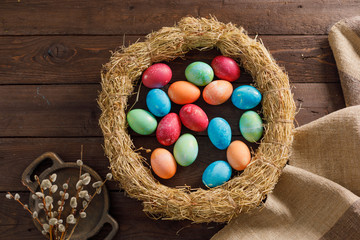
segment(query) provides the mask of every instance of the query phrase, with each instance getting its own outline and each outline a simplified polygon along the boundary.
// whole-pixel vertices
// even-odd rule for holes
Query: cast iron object
[[[57,173],[57,179],[55,183],[59,188],[56,193],[53,194],[54,202],[53,201],[54,208],[58,208],[57,200],[61,200],[61,198],[58,191],[62,190],[62,184],[66,182],[70,177],[68,193],[69,193],[70,197],[76,195],[75,185],[79,178],[79,166],[71,162],[63,162],[56,153],[47,152],[36,159],[26,168],[22,175],[22,180],[32,191],[40,191],[38,183],[31,178],[36,168],[45,161],[50,161],[52,166],[44,170],[39,176],[40,182],[44,179],[49,177],[53,173]],[[87,216],[85,219],[81,219],[74,233],[71,238],[71,240],[84,240],[90,238],[100,231],[100,230],[105,223],[109,223],[112,227],[112,229],[108,235],[103,240],[111,240],[115,235],[118,230],[118,223],[108,214],[109,206],[109,199],[107,187],[103,186],[101,193],[95,196],[86,210]],[[96,190],[91,186],[93,182],[102,180],[100,176],[92,169],[84,164],[82,167],[82,173],[90,173],[92,181],[89,185],[83,188],[88,191],[90,195]],[[38,206],[39,200],[34,200],[30,195],[29,208],[33,211],[39,212],[39,218],[41,222],[45,222],[45,215],[43,209],[41,212]],[[61,218],[65,219],[69,215],[70,211],[69,200],[67,202]],[[39,230],[42,231],[42,227],[34,219],[34,223]],[[78,205],[82,206],[82,200],[79,198]],[[69,232],[71,231],[73,225],[72,225]]]

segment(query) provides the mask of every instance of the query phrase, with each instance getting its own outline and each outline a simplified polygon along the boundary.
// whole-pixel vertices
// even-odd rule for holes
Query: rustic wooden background
[[[30,196],[20,182],[20,176],[27,165],[44,152],[51,151],[58,153],[64,161],[74,161],[79,158],[80,144],[84,145],[84,161],[104,177],[108,170],[108,163],[101,146],[103,140],[98,123],[100,112],[96,100],[100,87],[100,67],[109,60],[110,52],[123,44],[129,44],[143,38],[146,34],[163,26],[171,26],[182,17],[187,15],[208,17],[210,13],[223,22],[232,22],[243,26],[253,36],[258,35],[279,63],[288,73],[293,87],[294,99],[301,109],[296,118],[300,126],[345,106],[335,63],[327,38],[328,29],[340,19],[360,14],[360,0],[301,0],[297,1],[275,0],[195,0],[191,1],[169,0],[146,1],[142,0],[127,1],[105,0],[101,1],[85,0],[72,1],[60,0],[1,0],[0,5],[0,193],[0,240],[41,239],[41,235],[35,228],[28,214],[16,203],[4,198],[6,191],[19,192],[25,200]],[[193,224],[188,221],[155,221],[148,218],[142,211],[141,203],[126,196],[112,183],[107,185],[111,192],[111,214],[119,223],[120,227],[115,239],[208,239],[224,226],[223,224]],[[200,181],[202,171],[210,161],[223,157],[225,153],[215,150],[203,134],[197,134],[200,145],[200,158],[193,167],[179,169],[179,173],[174,179],[163,183],[170,185],[189,184],[201,186]],[[183,71],[188,63],[196,59],[208,62],[218,53],[214,50],[209,52],[191,52],[186,61],[176,60],[170,64],[174,71],[174,80],[184,79]],[[230,118],[231,124],[235,125],[239,118],[232,113],[231,103],[222,108],[210,110],[209,116],[221,115]],[[154,138],[134,136],[136,146],[155,147]],[[109,230],[109,226],[105,226],[95,239],[103,239]],[[241,78],[244,83],[250,82],[251,78],[245,72]],[[234,138],[241,138],[238,133],[234,133]],[[144,106],[143,100],[138,106]]]

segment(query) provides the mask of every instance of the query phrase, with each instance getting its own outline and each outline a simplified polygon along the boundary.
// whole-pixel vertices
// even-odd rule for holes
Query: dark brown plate
[[[40,164],[50,160],[52,165],[39,174],[40,181],[49,177],[52,173],[57,173],[57,179],[55,183],[59,188],[57,192],[53,194],[54,201],[53,205],[57,208],[57,202],[60,198],[59,191],[62,190],[62,184],[64,183],[70,178],[68,193],[69,193],[70,197],[76,195],[75,186],[79,178],[79,166],[71,162],[63,162],[55,153],[47,152],[36,159],[26,168],[22,175],[22,180],[32,191],[40,191],[39,186],[37,182],[32,180],[31,177],[36,169],[40,166]],[[107,187],[103,186],[101,193],[95,196],[86,210],[87,216],[85,219],[81,219],[71,239],[74,240],[82,240],[90,238],[100,231],[100,230],[105,223],[109,223],[112,227],[112,229],[106,238],[103,239],[108,240],[112,239],[118,230],[118,223],[108,214],[109,206],[109,197]],[[100,176],[92,169],[84,164],[82,167],[82,173],[88,172],[91,176],[92,179],[90,184],[84,188],[91,194],[96,190],[90,186],[93,182],[102,180]],[[38,203],[39,199],[33,200],[30,195],[29,204],[29,208],[33,211],[38,211],[39,213],[39,218],[43,223],[45,216],[44,211],[39,211]],[[69,214],[70,210],[69,202],[68,200],[62,216],[63,220]],[[39,230],[42,230],[41,226],[34,220],[34,223]],[[82,202],[78,200],[78,204],[82,205]]]

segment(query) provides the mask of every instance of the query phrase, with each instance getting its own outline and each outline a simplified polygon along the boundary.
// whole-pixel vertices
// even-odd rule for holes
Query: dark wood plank
[[[166,0],[148,1],[143,0],[131,1],[120,1],[112,0],[96,1],[80,0],[75,2],[51,0],[36,0],[30,1],[21,0],[17,1],[1,1],[0,6],[0,35],[68,34],[145,34],[164,26],[171,26],[182,17],[187,15],[208,17],[210,13],[223,22],[232,22],[244,26],[250,33],[271,34],[326,34],[331,26],[340,19],[358,15],[360,8],[358,0],[349,0],[343,1],[331,0],[323,1],[319,0],[313,1],[306,0],[296,1],[273,1],[215,0],[209,1],[205,0],[187,1],[174,0],[170,2]]]
[[[196,240],[209,239],[225,225],[223,224],[212,223],[208,224],[193,224],[188,221],[169,221],[153,220],[147,217],[142,211],[141,203],[125,196],[120,192],[111,192],[110,195],[111,202],[110,213],[119,222],[119,230],[114,239],[166,239],[183,239]],[[0,199],[0,236],[2,240],[24,239],[28,240],[33,239],[42,239],[42,235],[34,226],[28,213],[24,211],[20,205],[12,200],[8,200],[4,198],[5,193],[2,193]],[[29,197],[29,193],[20,193],[22,200],[26,201]],[[93,239],[104,239],[105,235],[100,233]]]
[[[91,37],[79,36],[38,36],[16,37],[0,37],[0,49],[1,53],[0,60],[0,84],[41,84],[88,83],[99,83],[101,66],[109,61],[110,51],[117,49],[120,45],[132,43],[139,39],[144,39],[140,36],[128,36],[124,38],[120,36],[95,36]],[[259,36],[281,66],[285,68],[292,82],[339,82],[338,75],[334,59],[326,36]],[[211,62],[212,58],[219,54],[219,51],[212,50],[204,52],[194,51],[188,54],[186,60],[177,59],[169,64],[172,68],[175,79],[184,79],[183,71],[188,64],[194,61],[200,61]],[[247,75],[244,80],[249,81],[252,79]]]
[[[29,137],[33,136],[40,137],[55,137],[70,136],[74,137],[101,136],[101,132],[98,123],[98,119],[100,112],[96,102],[97,94],[100,89],[100,85],[31,85],[19,86],[5,85],[0,87],[0,137]],[[315,83],[313,84],[293,84],[293,90],[295,99],[303,108],[316,112],[314,116],[310,116],[300,111],[297,116],[297,120],[300,125],[307,123],[328,113],[344,107],[344,101],[339,83]],[[237,126],[241,111],[236,111],[236,114],[233,113],[234,108],[230,100],[224,104],[219,106],[209,108],[201,98],[196,103],[205,109],[210,119],[217,116],[222,116],[226,118],[232,126]],[[145,95],[148,90],[144,87],[136,108],[146,108],[145,101]],[[181,107],[174,104],[173,111],[177,111]]]

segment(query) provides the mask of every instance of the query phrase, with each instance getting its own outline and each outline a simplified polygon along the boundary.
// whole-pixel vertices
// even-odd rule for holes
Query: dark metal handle
[[[112,229],[108,235],[103,239],[105,240],[109,240],[113,239],[118,230],[119,227],[117,221],[112,217],[108,214],[107,214],[103,220],[103,224],[105,223],[109,223],[112,227]]]
[[[47,159],[49,159],[51,160],[53,164],[52,166],[53,168],[63,164],[63,162],[59,157],[58,155],[52,152],[46,152],[33,161],[24,171],[22,175],[22,182],[28,186],[31,190],[35,191],[36,188],[38,184],[35,182],[31,181],[30,177],[33,173],[36,168],[44,161]]]

